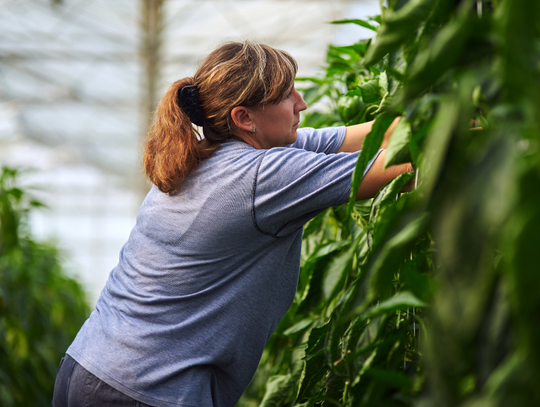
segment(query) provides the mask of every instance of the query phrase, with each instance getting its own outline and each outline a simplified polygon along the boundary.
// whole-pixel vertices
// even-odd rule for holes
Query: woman
[[[163,97],[148,135],[144,156],[145,171],[154,185],[140,208],[136,225],[121,252],[118,266],[113,269],[93,312],[68,350],[57,376],[53,406],[104,405],[139,406],[234,406],[249,383],[257,367],[265,344],[294,299],[299,269],[303,225],[326,208],[343,204],[349,199],[352,174],[363,139],[370,130],[371,124],[320,130],[298,129],[299,113],[308,107],[293,85],[298,65],[286,52],[264,45],[245,42],[225,44],[206,57],[193,78],[185,78],[174,83]],[[382,171],[385,153],[383,149],[365,175],[357,196],[359,200],[372,197],[389,179],[412,168],[407,164]],[[203,127],[202,141],[193,124]]]

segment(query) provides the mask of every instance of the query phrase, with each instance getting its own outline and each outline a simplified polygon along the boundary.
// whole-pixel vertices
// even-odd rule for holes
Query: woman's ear
[[[239,129],[247,131],[252,132],[254,125],[253,121],[250,114],[250,110],[247,108],[242,106],[238,106],[233,108],[231,112],[231,117],[234,123]]]

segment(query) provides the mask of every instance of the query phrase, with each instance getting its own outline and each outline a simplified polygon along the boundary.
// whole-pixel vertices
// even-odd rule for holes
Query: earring
[[[257,132],[256,128],[253,128],[252,132],[253,136],[255,136]]]

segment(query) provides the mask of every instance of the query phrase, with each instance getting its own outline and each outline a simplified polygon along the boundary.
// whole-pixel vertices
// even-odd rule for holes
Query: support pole
[[[140,56],[142,69],[141,106],[140,116],[141,118],[141,140],[146,132],[151,122],[159,98],[158,93],[162,59],[161,51],[163,27],[163,6],[164,0],[141,0],[141,37]],[[150,185],[144,176],[141,165],[141,170],[139,174],[136,174],[136,190],[140,193],[141,203],[150,188]],[[143,162],[140,158],[138,162]]]

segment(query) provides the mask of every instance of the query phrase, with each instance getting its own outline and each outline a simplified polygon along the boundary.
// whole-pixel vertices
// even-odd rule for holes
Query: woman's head
[[[159,104],[153,123],[147,135],[144,158],[145,170],[150,179],[161,191],[171,193],[176,191],[182,179],[195,169],[200,160],[212,154],[220,143],[243,132],[235,123],[231,114],[234,108],[240,106],[255,109],[263,109],[268,105],[278,104],[284,97],[288,89],[292,88],[297,70],[297,63],[289,54],[266,45],[249,42],[242,43],[227,43],[215,50],[203,60],[194,76],[176,81],[168,90]],[[198,94],[198,102],[204,118],[203,129],[205,140],[201,140],[185,111],[180,108],[179,97],[183,87],[193,85],[189,92],[183,92],[182,97],[193,99],[193,93]]]
[[[194,77],[194,81],[199,91],[199,97],[205,117],[204,136],[213,141],[222,141],[236,134],[237,130],[231,115],[233,108],[237,106],[262,107],[268,104],[275,104],[279,102],[289,87],[293,85],[297,70],[297,63],[289,54],[266,45],[247,42],[242,43],[228,43],[213,51],[202,63]]]

